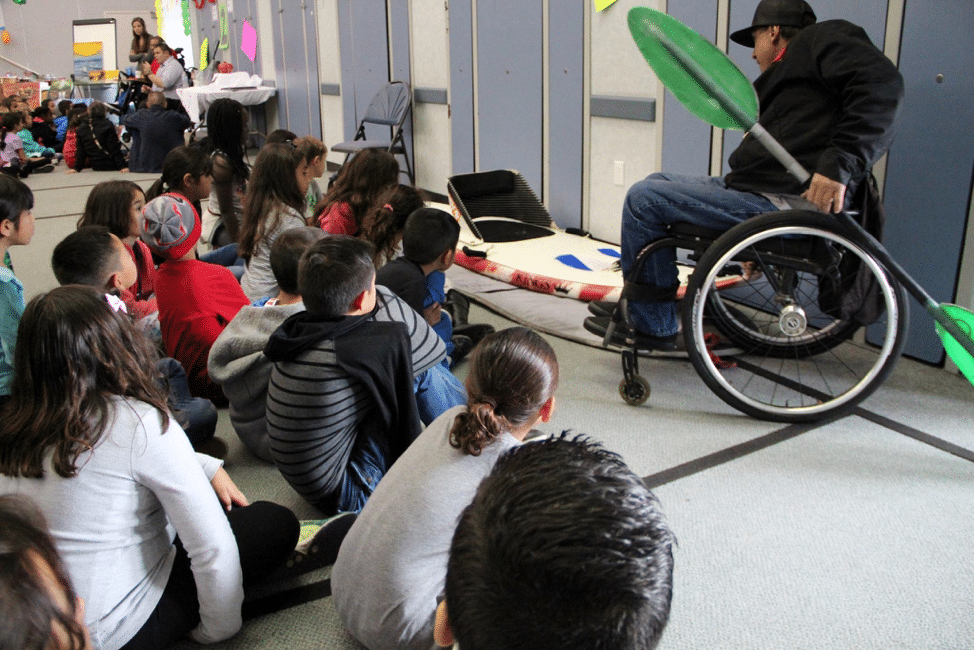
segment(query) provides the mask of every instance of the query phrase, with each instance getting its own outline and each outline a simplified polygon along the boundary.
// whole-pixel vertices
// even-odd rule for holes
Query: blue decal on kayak
[[[561,255],[556,257],[557,260],[565,265],[576,269],[589,271],[592,270],[574,255],[567,254],[565,255]]]
[[[606,248],[602,248],[598,251],[604,254],[616,258],[621,258],[621,253],[614,249]]]

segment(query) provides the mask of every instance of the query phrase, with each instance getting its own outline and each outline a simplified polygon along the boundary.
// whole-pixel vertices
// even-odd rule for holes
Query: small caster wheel
[[[634,375],[634,381],[629,385],[625,379],[620,381],[619,388],[619,393],[623,400],[629,405],[638,406],[643,404],[648,400],[651,391],[649,381],[640,375]]]

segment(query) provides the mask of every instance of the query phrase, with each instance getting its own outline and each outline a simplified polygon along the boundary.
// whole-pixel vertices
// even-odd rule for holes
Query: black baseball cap
[[[750,27],[736,31],[729,36],[731,40],[746,47],[753,48],[755,44],[752,32],[756,27],[779,26],[792,26],[802,28],[806,27],[816,22],[816,16],[810,5],[803,0],[761,0],[757,7]]]

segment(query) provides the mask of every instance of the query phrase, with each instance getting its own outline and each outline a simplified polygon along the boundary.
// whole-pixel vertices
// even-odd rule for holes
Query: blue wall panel
[[[388,32],[385,0],[340,0],[339,7],[342,80],[341,94],[343,99],[345,139],[350,141],[354,136],[358,125],[375,93],[389,81]],[[388,139],[388,129],[373,125],[366,130],[368,139]]]
[[[473,85],[472,15],[471,0],[455,0],[449,4],[450,82],[450,101],[452,160],[452,173],[457,174],[473,172],[475,168],[474,150]]]
[[[904,104],[899,120],[896,141],[890,151],[884,200],[888,216],[885,243],[892,254],[937,301],[954,301],[974,169],[974,131],[971,118],[971,101],[974,96],[974,55],[969,46],[974,27],[974,13],[966,0],[928,0],[922,3],[907,3],[900,58],[906,89]],[[940,362],[945,355],[930,319],[914,301],[910,337],[905,353],[927,361]]]
[[[548,210],[555,222],[562,227],[581,227],[582,201],[582,167],[584,80],[584,3],[557,4],[557,10],[549,12],[549,31],[554,36],[549,39],[549,103],[550,135],[549,158],[549,193]]]
[[[391,81],[404,81],[411,84],[410,55],[410,33],[408,0],[390,0],[390,36],[392,43],[392,66]],[[411,110],[403,126],[403,132],[405,141],[406,155],[412,164],[413,158],[412,125],[413,115]],[[404,182],[410,182],[406,176],[405,167],[400,160],[401,173]],[[437,191],[445,191],[445,186],[438,188],[428,188]]]
[[[697,175],[709,175],[711,150],[711,137],[712,127],[686,110],[670,92],[666,91],[662,120],[663,133],[662,160],[662,170],[669,172]],[[680,2],[670,2],[668,8],[669,14],[686,24],[712,42],[716,41],[717,7],[717,0],[684,0]]]
[[[540,1],[496,0],[492,2],[479,2],[477,6],[478,56],[476,100],[478,115],[479,170],[503,169],[517,169],[539,196],[543,194],[542,171],[543,104],[542,49],[542,7]]]
[[[316,26],[313,3],[295,3],[288,0],[279,0],[278,11],[275,16],[275,61],[277,80],[281,126],[299,135],[309,135],[321,136],[321,129],[316,40]]]

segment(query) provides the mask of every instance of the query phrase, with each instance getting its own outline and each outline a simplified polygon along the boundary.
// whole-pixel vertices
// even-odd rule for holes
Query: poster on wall
[[[74,75],[79,78],[88,78],[88,72],[104,70],[103,46],[103,42],[76,42],[74,45]]]

